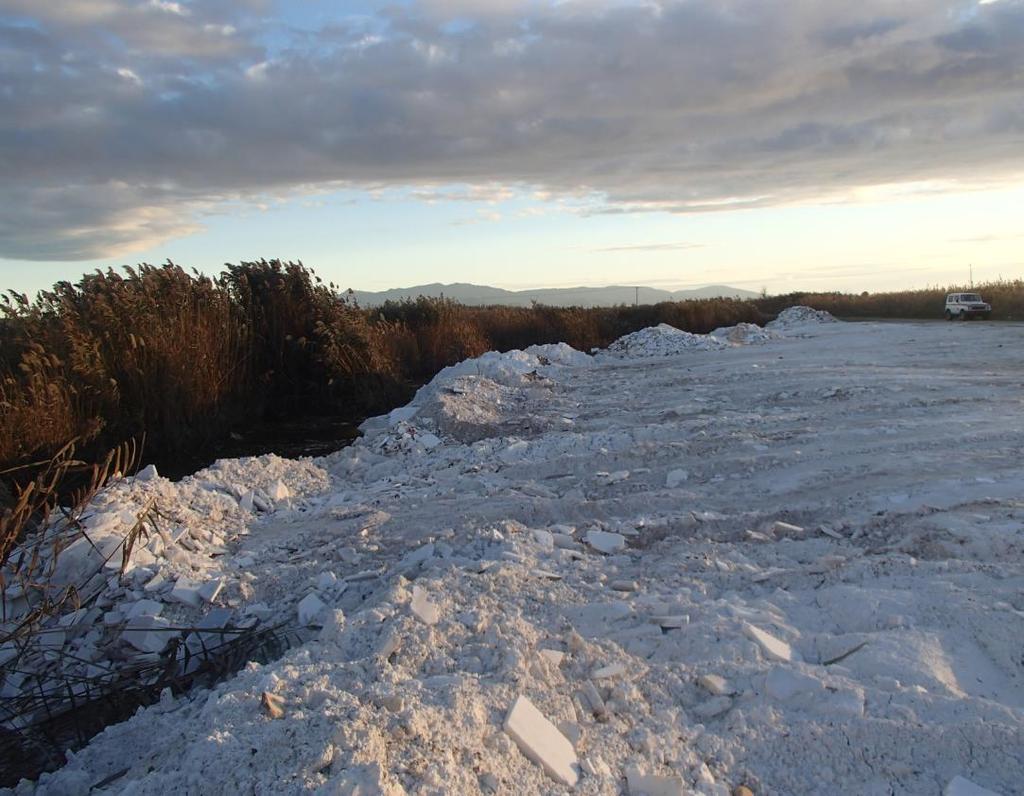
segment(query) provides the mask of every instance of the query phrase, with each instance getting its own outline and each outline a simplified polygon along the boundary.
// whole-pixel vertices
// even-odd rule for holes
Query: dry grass
[[[134,440],[129,440],[109,451],[98,461],[91,464],[76,458],[74,442],[67,443],[48,461],[30,464],[15,469],[30,472],[32,477],[17,487],[11,503],[0,512],[0,604],[4,608],[0,620],[6,624],[0,642],[5,643],[36,631],[41,620],[62,613],[69,602],[77,610],[85,584],[53,584],[52,576],[63,550],[84,534],[81,522],[83,513],[94,497],[105,485],[135,469],[140,461],[142,446]],[[151,508],[147,508],[125,538],[121,569],[126,565],[133,545],[150,520]],[[23,602],[30,609],[17,617],[7,616],[7,608]]]

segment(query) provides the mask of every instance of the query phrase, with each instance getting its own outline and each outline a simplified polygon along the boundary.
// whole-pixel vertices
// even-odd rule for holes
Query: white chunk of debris
[[[162,611],[164,606],[160,602],[146,599],[142,599],[129,606],[126,610],[126,615],[129,619],[145,615],[158,616]]]
[[[308,626],[314,622],[326,605],[319,597],[317,593],[313,592],[302,599],[297,606],[298,619],[300,624],[304,626]]]
[[[148,594],[152,594],[158,592],[169,583],[165,573],[161,571],[156,573],[153,577],[146,582],[143,588],[144,592]]]
[[[815,677],[782,667],[775,667],[766,675],[765,688],[769,696],[778,701],[785,701],[802,694],[809,694],[823,690],[823,683]]]
[[[594,549],[606,554],[611,554],[617,552],[625,547],[625,537],[621,534],[593,529],[587,531],[585,538],[586,542]]]
[[[748,637],[759,645],[764,653],[770,658],[778,661],[789,662],[801,659],[788,644],[755,626],[748,623],[743,623],[743,631]]]
[[[793,524],[781,521],[775,521],[772,526],[773,531],[778,534],[804,534],[804,528]]]
[[[986,788],[977,785],[961,776],[957,775],[947,784],[943,791],[943,796],[1000,796],[1000,794]]]
[[[198,590],[199,595],[206,603],[213,603],[219,595],[223,588],[224,582],[224,578],[217,578],[204,583]]]
[[[727,680],[722,676],[714,674],[705,674],[698,677],[698,684],[707,691],[716,696],[728,695],[734,693],[734,691]]]
[[[692,712],[700,718],[712,718],[720,715],[728,711],[732,706],[732,700],[727,696],[717,696],[699,704],[692,708]]]
[[[550,777],[569,787],[575,786],[579,778],[577,756],[572,744],[533,704],[527,697],[520,695],[507,714],[503,727],[505,731],[516,743],[527,758],[544,769]]]
[[[615,663],[595,669],[591,674],[591,677],[596,680],[607,679],[624,675],[627,671],[626,667],[620,663]]]
[[[565,656],[565,653],[559,650],[551,649],[541,649],[537,652],[540,656],[556,667],[560,666]]]
[[[277,480],[269,491],[269,495],[273,501],[283,501],[288,499],[291,495],[291,491],[281,480]]]
[[[677,487],[689,479],[689,474],[687,470],[681,469],[673,469],[666,474],[666,487],[670,489]]]
[[[837,540],[843,540],[845,537],[834,529],[831,525],[824,523],[818,526],[818,531],[824,535]]]
[[[172,633],[168,630],[170,623],[162,617],[151,615],[143,615],[131,618],[121,636],[122,640],[141,652],[146,653],[159,653],[165,648],[171,639]]]
[[[436,625],[440,618],[440,610],[439,606],[430,600],[426,591],[422,587],[414,586],[412,598],[410,602],[410,609],[416,617],[425,624],[430,625]]]
[[[200,594],[200,585],[189,579],[182,577],[176,583],[169,594],[170,599],[193,607],[198,607],[203,603]]]
[[[151,464],[139,470],[134,477],[138,481],[150,481],[154,479],[158,476],[158,472],[156,466]]]
[[[651,622],[666,630],[682,628],[689,623],[689,615],[684,614],[678,615],[655,615],[650,618]]]
[[[631,766],[626,769],[627,786],[630,796],[685,796],[687,790],[684,785],[682,777],[678,775],[661,775],[642,772],[637,766]]]

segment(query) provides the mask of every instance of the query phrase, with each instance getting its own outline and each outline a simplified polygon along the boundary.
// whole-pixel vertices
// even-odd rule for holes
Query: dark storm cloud
[[[148,0],[77,0],[73,3],[0,0],[0,256],[33,259],[93,258],[138,248],[187,232],[218,202],[342,185],[487,186],[518,183],[558,194],[603,196],[586,212],[705,211],[834,198],[865,185],[926,180],[994,181],[1024,170],[1024,2],[1008,0],[985,4],[907,0],[894,18],[890,1],[673,0],[640,3],[432,0],[311,28],[273,19],[269,3]]]

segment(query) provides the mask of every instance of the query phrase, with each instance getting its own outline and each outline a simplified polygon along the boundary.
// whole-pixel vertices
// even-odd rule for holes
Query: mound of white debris
[[[717,337],[683,331],[663,323],[621,337],[608,346],[604,353],[613,356],[633,359],[672,356],[686,351],[699,350],[714,350],[723,348],[728,344]]]
[[[122,575],[102,572],[102,620],[82,618],[61,644],[104,667],[141,654],[172,664],[175,647],[145,651],[123,636],[138,604],[181,641],[242,622],[291,623],[301,642],[273,663],[252,664],[213,689],[171,694],[100,734],[59,769],[14,789],[23,794],[111,793],[654,794],[1009,794],[1022,792],[1024,728],[1024,513],[1018,390],[998,373],[1023,365],[1013,325],[930,327],[927,351],[912,344],[922,329],[912,324],[839,324],[825,337],[786,336],[753,346],[719,343],[712,357],[690,347],[662,360],[518,352],[467,362],[423,390],[411,407],[368,424],[367,438],[315,463],[267,457],[222,463],[175,484],[154,475],[122,482],[99,499],[89,529],[123,527],[154,501],[166,531],[140,543],[147,553]],[[9,687],[20,693],[61,678],[56,657],[37,649],[32,672]],[[950,459],[946,439],[951,405],[973,442]],[[181,581],[222,586],[181,602]],[[980,366],[967,382],[954,365],[966,357]]]
[[[751,323],[742,322],[734,326],[718,328],[711,332],[712,336],[726,341],[734,345],[750,345],[763,344],[776,339],[780,336],[771,330]]]
[[[772,321],[767,324],[768,330],[785,330],[804,326],[827,323],[834,323],[838,320],[828,312],[819,310],[804,306],[794,306],[784,310]]]

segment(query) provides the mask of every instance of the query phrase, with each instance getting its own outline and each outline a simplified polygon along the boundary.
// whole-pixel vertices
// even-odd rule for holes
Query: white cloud
[[[141,86],[142,82],[141,78],[132,69],[125,67],[121,67],[116,70],[118,75],[129,82]]]
[[[190,10],[177,2],[171,2],[168,0],[149,0],[148,6],[160,11],[171,14],[184,17],[190,15]]]
[[[3,45],[7,78],[0,155],[9,166],[0,190],[0,255],[49,256],[44,229],[67,257],[80,239],[82,256],[100,251],[106,227],[112,251],[134,234],[148,241],[202,201],[336,185],[405,188],[430,201],[495,201],[532,193],[570,212],[705,212],[813,201],[877,201],[912,190],[958,190],[1017,178],[1024,170],[1024,4],[1011,0],[967,7],[962,0],[862,0],[661,0],[657,2],[578,2],[434,0],[416,5],[384,4],[380,17],[338,20],[320,30],[298,30],[272,18],[265,0],[209,0],[203,4],[100,0],[58,4],[3,0],[7,10],[38,23],[7,28]],[[116,224],[121,208],[148,207],[152,213],[144,223]],[[42,196],[37,216],[26,220],[17,207]],[[148,187],[126,202],[118,186]],[[143,84],[147,91],[124,92],[124,82]],[[61,198],[62,184],[82,187]]]

